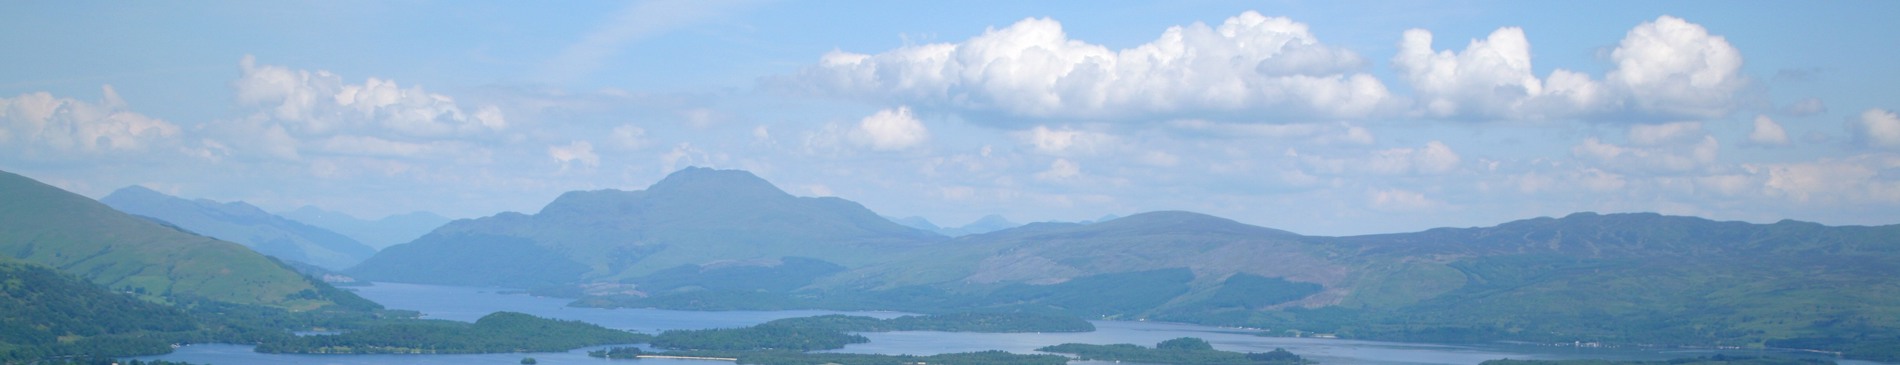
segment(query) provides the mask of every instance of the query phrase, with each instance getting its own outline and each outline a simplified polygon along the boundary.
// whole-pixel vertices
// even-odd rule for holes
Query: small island
[[[634,347],[612,347],[607,349],[591,351],[588,352],[588,356],[597,358],[616,359],[635,359],[644,354],[644,352],[638,348]]]
[[[808,328],[769,322],[751,327],[695,330],[668,330],[652,339],[651,344],[655,347],[673,350],[692,351],[809,351],[839,349],[849,344],[868,342],[868,338],[828,328]]]
[[[1106,361],[1180,365],[1228,365],[1241,364],[1264,365],[1292,365],[1313,363],[1282,348],[1264,353],[1245,353],[1216,350],[1202,338],[1182,337],[1161,342],[1152,348],[1131,344],[1098,345],[1070,343],[1040,348],[1036,351],[1071,354],[1084,361]]]
[[[589,346],[646,342],[652,336],[636,333],[610,329],[583,322],[548,319],[515,312],[496,312],[469,323],[441,320],[404,320],[340,334],[280,338],[265,341],[256,347],[256,352],[271,353],[325,354],[447,354],[470,353],[544,352],[563,351]]]
[[[1021,313],[959,313],[927,316],[908,316],[886,319],[858,316],[834,315],[782,319],[742,328],[666,331],[653,338],[651,345],[670,351],[654,354],[631,348],[614,348],[590,353],[590,357],[625,358],[649,356],[671,356],[708,359],[731,359],[741,364],[784,365],[814,365],[825,364],[858,365],[924,364],[940,363],[982,365],[1061,365],[1067,363],[1068,357],[1048,354],[1016,354],[1000,351],[988,351],[921,356],[835,353],[812,353],[807,351],[840,349],[849,344],[869,342],[866,338],[852,332],[921,331],[974,332],[1085,332],[1094,330],[1093,325],[1076,317]]]

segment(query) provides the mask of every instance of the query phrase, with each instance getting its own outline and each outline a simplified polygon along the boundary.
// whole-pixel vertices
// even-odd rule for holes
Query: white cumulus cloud
[[[1058,158],[1051,162],[1050,167],[1046,170],[1035,174],[1036,179],[1048,181],[1063,180],[1073,178],[1081,175],[1080,167],[1081,166],[1065,158]]]
[[[1726,41],[1725,37],[1710,34],[1704,27],[1673,16],[1662,16],[1654,21],[1644,23],[1630,30],[1611,56],[1617,67],[1606,76],[1606,82],[1629,96],[1627,100],[1636,111],[1686,116],[1718,117],[1726,114],[1736,106],[1736,95],[1748,82],[1738,73],[1743,61],[1739,51]]]
[[[1167,118],[1213,114],[1234,114],[1342,118],[1368,116],[1383,108],[1391,97],[1383,83],[1368,74],[1351,72],[1366,63],[1354,52],[1322,43],[1300,22],[1248,12],[1229,18],[1217,27],[1199,23],[1169,28],[1152,42],[1120,50],[1069,38],[1057,20],[1028,18],[961,42],[914,45],[871,55],[835,51],[824,56],[820,63],[791,78],[778,80],[788,87],[826,94],[988,112],[1033,119],[1123,120],[1158,117]]]
[[[1414,88],[1418,111],[1425,115],[1442,118],[1525,120],[1575,118],[1637,117],[1641,119],[1708,118],[1724,116],[1736,108],[1738,95],[1749,81],[1739,73],[1742,56],[1723,36],[1712,35],[1701,26],[1676,17],[1663,16],[1632,28],[1609,55],[1615,66],[1600,81],[1578,72],[1557,68],[1541,80],[1533,74],[1530,45],[1522,29],[1514,27],[1499,28],[1483,40],[1473,40],[1460,52],[1432,50],[1432,33],[1421,29],[1407,30],[1392,64]]]
[[[69,98],[59,98],[45,92],[29,93],[10,98],[0,98],[0,146],[25,156],[52,157],[72,155],[91,155],[114,152],[138,152],[180,137],[180,128],[172,123],[131,111],[111,86],[103,86],[101,102],[92,103]]]
[[[853,142],[877,150],[902,150],[918,146],[930,139],[930,133],[923,123],[914,117],[908,107],[900,107],[895,109],[885,109],[861,119],[858,125],[850,133],[850,138]]]
[[[463,106],[447,95],[429,92],[417,85],[402,86],[394,81],[370,76],[361,83],[346,83],[341,76],[324,70],[301,70],[259,63],[252,55],[241,58],[239,78],[231,82],[240,109],[249,115],[206,123],[200,131],[204,137],[197,155],[210,160],[266,158],[296,162],[314,156],[354,156],[375,159],[430,159],[453,158],[463,162],[487,160],[491,155],[487,146],[471,141],[496,137],[511,126],[504,111],[493,105]]]
[[[1788,135],[1782,126],[1767,116],[1765,115],[1758,115],[1753,122],[1753,128],[1748,137],[1748,141],[1753,144],[1765,146],[1775,146],[1788,145],[1790,142]]]
[[[1876,108],[1865,111],[1856,119],[1849,122],[1849,128],[1856,140],[1869,147],[1892,149],[1900,149],[1900,117],[1895,112]]]
[[[1419,102],[1428,114],[1439,117],[1466,115],[1501,117],[1518,117],[1531,98],[1545,96],[1544,82],[1533,75],[1529,43],[1521,28],[1507,27],[1495,31],[1483,40],[1472,40],[1462,52],[1432,51],[1433,34],[1420,28],[1404,32],[1399,54],[1393,59],[1393,64],[1413,86]],[[1596,95],[1594,86],[1574,91],[1571,96],[1588,99]]]
[[[547,150],[547,154],[559,163],[564,171],[568,167],[570,163],[578,163],[583,166],[590,167],[599,167],[599,156],[594,152],[592,144],[586,141],[574,141],[566,145],[549,146]]]
[[[255,57],[247,55],[240,61],[241,77],[232,83],[241,104],[261,108],[263,115],[283,123],[298,134],[326,134],[367,130],[389,131],[409,136],[438,136],[500,130],[508,126],[503,112],[492,106],[465,109],[448,96],[425,91],[419,86],[401,87],[396,82],[372,77],[359,84],[345,83],[341,77],[328,71],[293,70],[286,67],[258,64]]]

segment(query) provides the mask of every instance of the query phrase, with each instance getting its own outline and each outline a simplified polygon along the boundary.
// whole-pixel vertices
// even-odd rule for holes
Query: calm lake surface
[[[870,343],[850,345],[834,352],[926,355],[931,354],[991,350],[1032,353],[1035,348],[1069,342],[1098,344],[1131,343],[1149,346],[1161,341],[1181,337],[1198,337],[1208,340],[1217,350],[1263,352],[1280,347],[1324,364],[1410,365],[1415,364],[1473,364],[1492,359],[1610,359],[1655,360],[1712,355],[1716,351],[1593,349],[1497,345],[1444,345],[1327,339],[1261,337],[1248,330],[1168,323],[1095,321],[1098,331],[1086,333],[1033,333],[1007,334],[924,332],[864,333]],[[889,318],[904,314],[897,312],[781,311],[741,311],[711,312],[635,309],[566,308],[567,300],[501,293],[502,289],[380,283],[373,286],[348,288],[389,308],[419,310],[426,318],[471,321],[496,311],[512,311],[559,319],[580,320],[612,328],[654,333],[664,330],[741,327],[777,319],[832,314],[850,314]],[[597,347],[558,353],[439,355],[287,355],[254,353],[248,345],[188,345],[171,354],[138,358],[222,365],[269,364],[308,365],[484,364],[517,364],[523,357],[533,357],[541,364],[579,364],[716,365],[722,362],[650,359],[636,360],[609,360],[586,357],[586,351],[603,348]],[[1845,360],[1836,360],[1845,365],[1874,365],[1883,363]],[[1729,354],[1760,354],[1756,351],[1724,351]],[[1802,354],[1775,353],[1780,356],[1807,356]]]

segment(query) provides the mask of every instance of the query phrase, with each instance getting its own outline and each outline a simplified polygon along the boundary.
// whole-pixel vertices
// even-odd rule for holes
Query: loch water
[[[1265,352],[1280,347],[1324,364],[1407,365],[1421,364],[1473,364],[1492,359],[1590,359],[1661,360],[1719,354],[1763,355],[1757,350],[1612,349],[1491,344],[1451,345],[1307,338],[1262,337],[1252,330],[1170,323],[1123,321],[1094,321],[1098,331],[1082,333],[958,333],[915,331],[911,332],[863,333],[871,342],[851,345],[834,352],[926,355],[931,354],[991,350],[1032,353],[1035,348],[1069,342],[1099,344],[1130,343],[1148,346],[1177,337],[1198,337],[1209,341],[1215,348],[1228,351]],[[510,293],[504,289],[386,283],[348,288],[391,309],[420,310],[425,318],[471,321],[496,311],[511,311],[558,319],[586,321],[610,328],[656,333],[664,330],[743,327],[777,319],[832,314],[849,314],[887,318],[904,315],[898,312],[851,312],[808,310],[782,311],[684,311],[645,309],[567,308],[567,300]],[[185,346],[170,354],[137,358],[219,365],[272,364],[300,365],[517,364],[525,357],[535,358],[539,364],[717,365],[721,362],[658,359],[612,360],[587,357],[585,352],[611,346],[592,347],[557,353],[465,354],[457,355],[301,355],[256,353],[244,345],[200,344]],[[1837,359],[1842,365],[1876,365],[1881,363]],[[1775,356],[1816,356],[1811,354],[1777,352]]]

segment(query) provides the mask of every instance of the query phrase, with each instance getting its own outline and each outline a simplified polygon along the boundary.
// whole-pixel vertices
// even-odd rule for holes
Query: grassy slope
[[[12,173],[0,172],[0,254],[69,272],[115,290],[143,289],[148,299],[161,300],[164,295],[190,296],[239,304],[255,304],[295,309],[307,309],[325,305],[329,301],[289,298],[292,294],[315,288],[297,274],[240,245],[175,230],[141,218],[122,213],[93,200]]]

